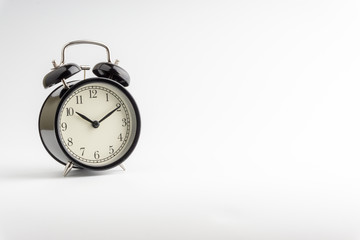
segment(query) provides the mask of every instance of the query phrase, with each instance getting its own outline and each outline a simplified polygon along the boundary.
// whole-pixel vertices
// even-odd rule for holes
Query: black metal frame
[[[61,149],[69,160],[73,162],[75,166],[86,169],[97,170],[104,170],[112,168],[119,165],[127,159],[135,148],[137,144],[139,138],[141,127],[141,123],[140,114],[136,103],[134,99],[128,91],[116,81],[110,79],[104,78],[94,77],[96,78],[91,78],[80,81],[70,86],[70,88],[64,93],[59,96],[61,98],[57,106],[56,112],[53,121],[55,127],[54,129],[57,141]],[[91,83],[95,83],[98,82],[105,82],[110,84],[114,86],[124,93],[131,103],[135,113],[136,121],[136,130],[135,135],[133,141],[125,154],[117,160],[108,165],[96,167],[87,165],[79,161],[70,155],[65,149],[62,143],[58,134],[58,128],[57,121],[60,109],[63,103],[68,96],[74,91],[78,88],[86,84]],[[62,164],[65,164],[54,156],[54,155],[46,146],[41,136],[42,142],[45,148],[53,158]],[[40,117],[43,110],[45,104],[48,99],[55,91],[59,89],[58,88],[52,92],[46,100],[40,112],[39,121],[39,132],[41,137],[40,126]]]

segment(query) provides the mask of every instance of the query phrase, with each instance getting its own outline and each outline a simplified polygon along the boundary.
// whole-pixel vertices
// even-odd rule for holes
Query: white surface
[[[1,127],[0,196],[0,240],[33,239],[264,239],[311,239],[352,240],[360,238],[359,149],[360,30],[359,3],[354,1],[161,1],[5,1],[0,4]],[[37,130],[37,119],[42,103],[51,91],[42,89],[42,78],[51,69],[51,59],[60,60],[60,50],[65,43],[77,39],[99,40],[110,47],[113,59],[117,58],[133,79],[129,90],[137,101],[142,117],[142,132],[137,149],[125,163],[127,172],[117,169],[95,173],[72,171],[66,179],[61,176],[63,168],[47,154],[40,141]],[[67,50],[66,61],[92,65],[105,59],[105,52],[99,47],[79,46]]]

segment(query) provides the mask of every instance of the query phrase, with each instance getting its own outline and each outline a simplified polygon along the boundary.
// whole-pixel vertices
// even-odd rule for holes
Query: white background
[[[0,240],[43,239],[218,239],[275,240],[310,239],[353,240],[360,239],[360,161],[360,109],[360,1],[283,1],[279,0],[231,1],[161,1],[5,1],[0,2],[0,63],[1,69],[0,116]],[[63,166],[52,159],[42,146],[37,129],[38,116],[42,103],[52,90],[42,88],[42,78],[52,68],[51,59],[59,62],[61,49],[66,42],[85,39],[103,42],[109,46],[113,60],[118,58],[121,66],[129,72],[132,80],[128,89],[137,101],[142,117],[142,131],[138,146],[126,162],[127,172],[118,168],[103,172],[72,171],[66,178],[62,177]],[[93,65],[106,59],[105,50],[95,46],[78,46],[67,49],[65,61]]]

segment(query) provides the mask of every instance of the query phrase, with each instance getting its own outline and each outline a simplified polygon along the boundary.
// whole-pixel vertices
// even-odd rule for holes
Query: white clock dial
[[[126,152],[129,148],[134,138],[134,123],[136,126],[136,120],[133,107],[126,95],[117,87],[109,83],[97,81],[84,84],[72,91],[64,100],[59,110],[57,122],[57,128],[59,139],[66,152],[74,159],[88,166],[105,166],[119,160]]]

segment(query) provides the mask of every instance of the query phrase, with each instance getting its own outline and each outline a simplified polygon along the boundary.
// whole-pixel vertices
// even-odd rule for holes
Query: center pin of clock
[[[93,121],[92,124],[92,125],[94,128],[98,128],[100,125],[101,124],[97,121]]]

